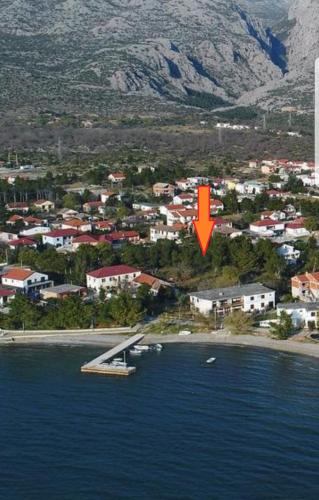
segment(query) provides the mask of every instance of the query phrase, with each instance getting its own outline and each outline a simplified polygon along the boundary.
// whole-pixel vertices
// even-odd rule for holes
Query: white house
[[[250,231],[257,234],[264,236],[269,236],[280,233],[284,232],[285,228],[285,223],[281,221],[277,221],[270,219],[263,219],[265,220],[261,220],[251,223],[250,226]]]
[[[78,236],[78,231],[74,229],[57,229],[42,235],[42,240],[43,244],[51,245],[57,248],[71,245],[74,237]]]
[[[181,180],[177,180],[175,183],[178,189],[184,191],[188,190],[191,186],[191,184],[189,180],[187,179],[179,179]]]
[[[55,209],[55,203],[51,201],[47,200],[38,200],[33,203],[33,204],[35,208],[43,212],[50,212],[50,211]]]
[[[101,202],[104,204],[111,198],[113,197],[117,199],[119,199],[117,194],[112,191],[103,191],[100,196],[101,198]]]
[[[108,180],[112,181],[111,182],[116,184],[121,183],[124,181],[125,181],[126,177],[125,174],[117,172],[118,173],[112,173],[108,176]]]
[[[236,191],[241,194],[248,194],[252,195],[261,194],[267,187],[268,186],[263,183],[261,183],[257,181],[247,181],[243,183],[238,183],[235,187]]]
[[[16,294],[15,290],[11,290],[6,288],[0,288],[0,307],[2,307],[2,308],[9,304],[14,298]]]
[[[165,239],[178,242],[180,241],[181,230],[185,229],[185,226],[181,224],[176,224],[172,226],[162,225],[160,224],[150,228],[150,239],[151,241],[156,243],[158,240]]]
[[[241,310],[247,313],[261,312],[275,307],[275,291],[259,283],[254,283],[245,285],[214,289],[191,293],[189,294],[191,307],[202,314],[207,315],[213,312],[218,315],[223,316],[228,314],[236,310]]]
[[[180,204],[185,204],[187,205],[192,204],[193,200],[194,202],[194,194],[190,193],[182,193],[178,195],[175,195],[173,199],[173,203],[177,205]]]
[[[31,291],[43,289],[53,285],[52,281],[48,279],[48,275],[34,271],[30,269],[24,268],[11,268],[1,276],[1,281],[4,286],[12,288],[17,289],[25,293],[29,293]]]
[[[290,223],[286,225],[286,232],[287,236],[293,237],[296,238],[306,237],[310,236],[310,232],[304,227],[304,223],[300,223],[293,221],[295,222]]]
[[[198,187],[196,186],[204,185],[208,184],[209,180],[208,177],[199,176],[196,176],[192,177],[188,177],[187,180],[188,181],[191,188]]]
[[[12,233],[1,231],[0,234],[0,242],[3,243],[7,243],[11,241],[16,239],[18,234]]]
[[[282,244],[277,250],[278,255],[284,258],[287,263],[290,264],[296,264],[300,257],[301,253],[300,251],[294,248],[294,246],[287,244]]]
[[[25,236],[30,236],[41,235],[50,232],[50,228],[46,226],[36,226],[34,227],[22,230],[19,234]]]
[[[308,328],[311,324],[312,325],[317,328],[319,325],[319,302],[312,302],[308,303],[302,302],[293,303],[277,304],[277,316],[280,318],[282,311],[286,312],[291,318],[294,327],[299,328],[304,327]]]
[[[83,220],[76,218],[72,218],[64,221],[61,225],[61,229],[74,229],[78,231],[85,232],[91,232],[92,230],[92,226],[91,222],[84,220]]]
[[[221,213],[224,209],[224,205],[222,201],[217,199],[210,199],[210,213],[213,215]],[[196,201],[195,206],[196,210],[198,208],[198,204]]]
[[[135,278],[141,274],[141,271],[137,269],[130,266],[124,265],[117,265],[113,266],[105,267],[90,272],[86,274],[87,282],[87,287],[98,292],[102,289],[107,290],[118,289],[126,286],[131,284]]]

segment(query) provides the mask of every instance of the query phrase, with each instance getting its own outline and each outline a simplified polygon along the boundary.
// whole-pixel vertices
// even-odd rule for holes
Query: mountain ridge
[[[50,108],[99,112],[123,109],[131,99],[137,103],[144,99],[168,105],[194,105],[211,108],[240,102],[266,105],[274,99],[274,93],[294,70],[294,65],[310,68],[302,60],[302,51],[294,41],[294,37],[300,41],[304,32],[302,5],[298,0],[288,7],[288,0],[282,0],[277,12],[286,16],[288,22],[298,18],[284,42],[267,24],[271,18],[275,26],[276,15],[271,15],[274,4],[273,0],[169,0],[111,0],[31,0],[0,0],[2,15],[0,22],[0,44],[3,64],[0,69],[0,83],[3,89],[0,99],[0,109],[37,109]],[[311,17],[311,0],[307,0],[307,20]],[[256,17],[256,12],[263,13],[263,18]]]

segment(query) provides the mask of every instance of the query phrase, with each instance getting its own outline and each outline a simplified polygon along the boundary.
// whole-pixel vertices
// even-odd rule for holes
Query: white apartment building
[[[275,306],[275,291],[259,283],[254,283],[245,285],[214,289],[198,292],[190,293],[190,307],[205,315],[208,315],[213,312],[220,316],[226,315],[236,310],[241,310],[247,313],[262,312]]]
[[[124,288],[132,283],[134,279],[140,275],[141,271],[137,269],[130,266],[124,265],[117,265],[113,266],[105,267],[90,272],[86,274],[87,288],[94,290],[95,292],[99,292],[101,289],[108,290]]]

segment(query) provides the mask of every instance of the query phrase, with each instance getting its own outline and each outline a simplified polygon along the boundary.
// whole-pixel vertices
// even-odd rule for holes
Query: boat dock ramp
[[[116,357],[140,342],[144,338],[144,334],[137,334],[122,342],[113,348],[89,362],[85,364],[81,367],[81,372],[108,375],[127,376],[131,374],[136,372],[136,366],[129,366],[124,362],[119,362],[117,363],[114,361]]]

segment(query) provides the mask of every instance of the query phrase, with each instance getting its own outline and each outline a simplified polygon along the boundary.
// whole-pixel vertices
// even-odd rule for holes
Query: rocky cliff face
[[[0,71],[0,85],[4,89],[0,98],[0,108],[21,107],[87,109],[101,111],[101,105],[118,109],[124,96],[141,97],[167,102],[205,105],[212,107],[236,102],[239,97],[248,102],[258,100],[257,94],[267,88],[276,89],[296,65],[307,72],[310,64],[304,60],[304,46],[313,54],[317,46],[311,37],[318,41],[318,30],[312,18],[316,1],[304,0],[291,6],[286,24],[292,27],[283,44],[267,25],[274,22],[274,4],[279,16],[284,15],[288,0],[165,0],[24,0],[0,0],[1,11],[0,28],[0,45],[3,56]],[[310,20],[313,26],[305,44],[303,40]],[[307,3],[306,15],[301,7]]]

